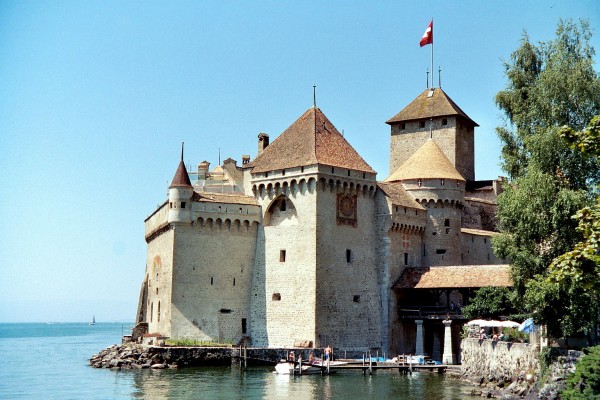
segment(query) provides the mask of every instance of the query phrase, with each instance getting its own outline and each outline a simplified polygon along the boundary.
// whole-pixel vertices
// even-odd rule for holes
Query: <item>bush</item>
[[[576,370],[568,377],[566,387],[561,393],[561,399],[568,400],[577,400],[600,399],[600,345],[584,349],[584,354],[576,365]]]

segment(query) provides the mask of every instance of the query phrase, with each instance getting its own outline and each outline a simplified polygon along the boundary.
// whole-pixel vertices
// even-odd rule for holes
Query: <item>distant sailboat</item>
[[[94,325],[96,324],[95,320],[95,316],[93,316],[92,321],[88,324],[90,325]]]

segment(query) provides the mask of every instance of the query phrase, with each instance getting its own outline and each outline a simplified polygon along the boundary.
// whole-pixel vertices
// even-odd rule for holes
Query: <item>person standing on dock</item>
[[[325,360],[328,361],[332,358],[332,348],[328,345],[325,349],[324,351],[325,355]]]

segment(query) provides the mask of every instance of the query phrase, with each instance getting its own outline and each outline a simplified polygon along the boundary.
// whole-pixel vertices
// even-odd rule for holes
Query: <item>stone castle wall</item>
[[[147,300],[145,320],[148,324],[148,333],[170,333],[171,329],[171,310],[170,305],[172,281],[174,242],[175,232],[171,227],[167,226],[170,229],[160,229],[161,233],[153,238],[148,244],[146,266]]]
[[[462,340],[461,348],[462,352],[462,375],[471,380],[478,380],[483,377],[489,381],[502,381],[509,382],[514,380],[521,374],[533,373],[539,369],[538,351],[534,345],[522,343],[514,343],[501,341],[483,340],[468,338]]]
[[[492,237],[480,234],[472,234],[463,232],[461,236],[462,258],[461,264],[468,265],[502,264],[504,261],[496,257],[492,250],[491,238]]]
[[[375,210],[374,192],[351,189],[351,179],[340,179],[340,184],[328,185],[317,193],[317,278],[317,291],[316,306],[318,339],[317,344],[321,346],[330,345],[347,349],[369,347],[378,348],[382,346],[381,307],[381,298],[380,285],[384,283],[378,269],[382,266],[376,250],[379,244],[376,239]],[[356,196],[357,221],[355,225],[338,223],[336,204],[338,192]]]
[[[250,310],[249,299],[258,227],[258,215],[246,214],[239,215],[213,214],[204,213],[195,223],[176,226],[175,241],[175,265],[173,274],[172,313],[173,328],[170,337],[175,338],[191,337],[203,340],[238,343],[249,331]],[[229,207],[235,210],[235,204]],[[240,220],[235,217],[248,218]]]
[[[259,191],[258,200],[263,209],[265,224],[257,243],[255,268],[252,286],[252,344],[259,346],[290,346],[303,341],[315,341],[315,300],[316,278],[315,270],[316,256],[316,242],[315,221],[316,217],[315,178],[309,179],[277,192],[273,190]],[[286,203],[285,210],[280,209],[282,200]]]

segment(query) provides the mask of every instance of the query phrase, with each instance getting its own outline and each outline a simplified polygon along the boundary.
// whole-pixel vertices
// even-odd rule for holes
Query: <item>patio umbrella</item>
[[[521,325],[517,322],[511,321],[501,321],[499,324],[500,327],[504,327],[513,328],[519,327]]]

